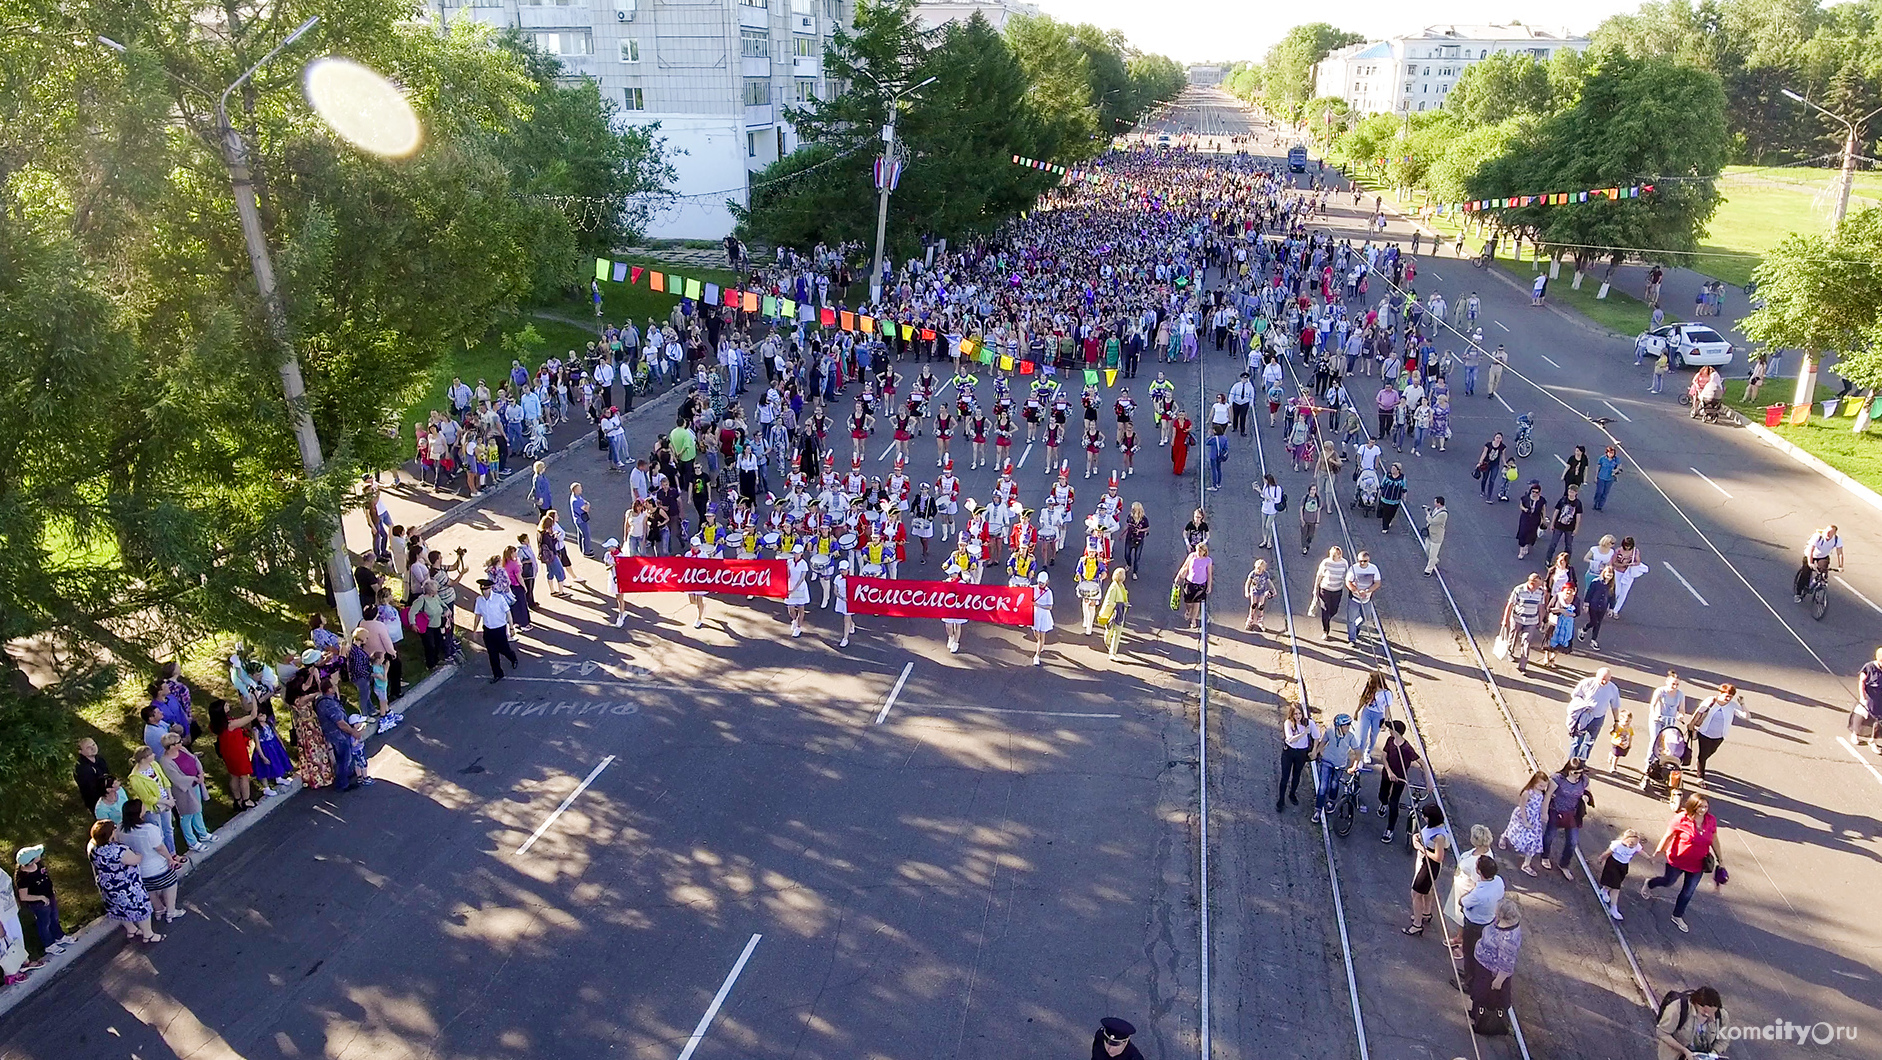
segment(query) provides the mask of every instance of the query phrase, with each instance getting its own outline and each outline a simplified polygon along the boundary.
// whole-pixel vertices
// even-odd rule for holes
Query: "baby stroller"
[[[1377,471],[1371,468],[1361,468],[1355,475],[1356,486],[1351,506],[1364,515],[1371,516],[1375,514],[1380,492],[1380,481]]]
[[[1658,746],[1649,749],[1648,759],[1640,784],[1640,790],[1652,797],[1665,797],[1673,807],[1678,807],[1682,798],[1683,770],[1689,747],[1685,733],[1676,726],[1669,726],[1661,731]]]

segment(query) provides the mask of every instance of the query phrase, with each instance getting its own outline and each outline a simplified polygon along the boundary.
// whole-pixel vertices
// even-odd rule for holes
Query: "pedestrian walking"
[[[1100,1029],[1094,1036],[1091,1053],[1091,1060],[1144,1060],[1140,1050],[1129,1040],[1135,1033],[1135,1028],[1129,1021],[1116,1017],[1106,1017],[1100,1021]]]
[[[1518,795],[1500,840],[1504,848],[1522,855],[1521,871],[1532,877],[1537,875],[1532,866],[1533,859],[1541,853],[1544,827],[1544,809],[1550,788],[1550,774],[1537,769],[1532,775]]]
[[[1276,528],[1277,516],[1285,504],[1285,493],[1273,474],[1265,474],[1257,488],[1261,504],[1262,536],[1260,548],[1274,548],[1278,543],[1278,534]]]
[[[1594,804],[1585,760],[1577,757],[1568,760],[1560,770],[1550,776],[1546,802],[1546,816],[1541,840],[1542,854],[1541,866],[1545,870],[1559,870],[1566,880],[1574,877],[1567,864],[1577,849],[1578,835],[1585,821],[1586,809]],[[1563,837],[1559,860],[1550,860],[1554,836],[1559,832]]]
[[[1339,546],[1331,546],[1327,555],[1317,566],[1315,574],[1315,599],[1312,605],[1318,609],[1323,631],[1323,639],[1332,640],[1331,623],[1340,608],[1346,588],[1346,579],[1350,566]]]
[[[1728,682],[1720,685],[1718,691],[1700,704],[1694,712],[1690,727],[1698,745],[1695,766],[1696,778],[1704,783],[1708,778],[1708,762],[1725,740],[1735,718],[1749,720],[1751,715],[1735,685]]]
[[[1542,527],[1548,516],[1549,508],[1539,481],[1532,479],[1519,503],[1519,517],[1515,535],[1519,546],[1517,558],[1526,558],[1537,542]]]
[[[1382,575],[1378,567],[1372,563],[1369,551],[1361,550],[1352,565],[1347,569],[1345,586],[1348,600],[1347,619],[1347,629],[1350,643],[1356,643],[1365,615],[1365,610],[1372,602],[1382,583]]]
[[[1473,477],[1477,479],[1485,502],[1494,503],[1502,478],[1502,469],[1508,448],[1502,433],[1497,431],[1490,440],[1485,443],[1473,472]]]
[[[1848,720],[1848,727],[1854,746],[1859,747],[1866,741],[1872,749],[1882,752],[1882,714],[1882,648],[1878,648],[1872,660],[1864,664],[1858,675],[1858,694]]]
[[[1608,614],[1619,618],[1634,582],[1649,572],[1650,568],[1642,559],[1641,552],[1632,536],[1624,536],[1610,564],[1615,573],[1616,596]]]
[[[1178,571],[1176,589],[1182,605],[1184,618],[1189,629],[1197,629],[1200,625],[1200,612],[1213,586],[1213,561],[1210,557],[1209,543],[1205,540],[1198,540]]]
[[[1546,556],[1555,556],[1558,551],[1572,554],[1575,533],[1579,528],[1583,513],[1583,506],[1579,496],[1579,486],[1567,485],[1563,496],[1554,503],[1551,516],[1551,536],[1545,552]]]
[[[1604,510],[1608,497],[1617,478],[1624,468],[1616,446],[1610,445],[1605,448],[1603,455],[1597,460],[1595,470],[1595,487],[1592,506],[1595,511]]]
[[[1609,667],[1603,666],[1574,686],[1566,708],[1566,722],[1571,758],[1585,760],[1591,752],[1595,742],[1606,729],[1611,718],[1621,707],[1620,694]]]
[[[1508,363],[1508,353],[1500,343],[1490,355],[1490,362],[1485,381],[1485,388],[1487,397],[1494,399]]]
[[[1524,581],[1512,589],[1506,601],[1499,632],[1499,643],[1493,649],[1495,654],[1513,660],[1519,672],[1525,673],[1530,649],[1538,631],[1546,598],[1546,590],[1540,573],[1531,573]]]
[[[1299,802],[1297,789],[1313,748],[1321,739],[1321,730],[1317,723],[1307,716],[1299,704],[1289,702],[1283,727],[1283,742],[1280,766],[1280,779],[1277,789],[1275,809],[1278,814],[1283,808],[1283,796],[1290,804],[1298,806]]]
[[[1619,898],[1626,879],[1631,861],[1642,849],[1642,840],[1638,831],[1630,828],[1626,830],[1611,843],[1607,851],[1602,855],[1597,882],[1599,892],[1611,919],[1619,921],[1624,919],[1619,907]]]
[[[1211,433],[1205,443],[1206,455],[1209,474],[1208,491],[1219,491],[1222,487],[1222,472],[1229,455],[1229,444],[1226,425],[1218,424],[1211,426]]]
[[[1299,519],[1301,539],[1301,555],[1308,554],[1322,516],[1323,504],[1317,481],[1308,485],[1299,505]]]
[[[1270,573],[1267,559],[1257,559],[1244,583],[1244,595],[1250,606],[1244,627],[1245,631],[1265,631],[1264,617],[1267,604],[1277,595],[1274,581]]]
[[[1448,526],[1448,510],[1445,506],[1445,498],[1441,495],[1433,497],[1433,505],[1423,507],[1426,523],[1424,535],[1427,558],[1427,563],[1423,571],[1425,577],[1435,576],[1439,565],[1440,555]]]
[[[1408,487],[1401,463],[1393,462],[1389,466],[1386,474],[1380,484],[1378,502],[1378,509],[1381,521],[1381,534],[1388,533],[1391,526],[1401,509]]]
[[[1730,1023],[1719,992],[1711,986],[1702,986],[1689,991],[1678,991],[1662,997],[1656,1013],[1656,1032],[1657,1060],[1689,1060],[1701,1054],[1714,1055],[1722,1051],[1728,1040],[1724,1034]]]
[[[1401,931],[1408,936],[1421,936],[1437,910],[1434,890],[1437,878],[1443,868],[1449,840],[1442,809],[1433,801],[1422,808],[1418,831],[1413,838],[1415,865],[1411,886],[1411,924]]]
[[[1515,896],[1506,894],[1496,903],[1493,923],[1483,930],[1472,951],[1474,969],[1469,988],[1472,1002],[1469,1015],[1473,1030],[1480,1034],[1498,1035],[1509,1032],[1508,1013],[1513,992],[1511,984],[1522,942],[1519,905]]]
[[[511,609],[507,598],[497,594],[490,579],[486,578],[478,580],[480,595],[473,608],[475,614],[473,632],[482,629],[483,642],[492,672],[491,683],[503,680],[502,659],[508,658],[513,668],[520,668],[520,660],[510,642]]]
[[[1390,843],[1394,836],[1408,777],[1413,768],[1423,768],[1421,758],[1411,742],[1405,739],[1406,725],[1401,719],[1391,719],[1386,726],[1386,741],[1381,757],[1382,767],[1378,797],[1381,815],[1386,817],[1386,825],[1381,842]]]
[[[1643,882],[1640,891],[1641,897],[1651,900],[1653,889],[1680,881],[1680,888],[1671,920],[1681,932],[1690,931],[1684,916],[1701,879],[1708,871],[1714,875],[1715,888],[1722,887],[1727,877],[1718,842],[1716,818],[1709,812],[1709,802],[1706,797],[1695,793],[1687,796],[1656,847],[1654,855],[1664,858],[1665,869],[1660,876]]]

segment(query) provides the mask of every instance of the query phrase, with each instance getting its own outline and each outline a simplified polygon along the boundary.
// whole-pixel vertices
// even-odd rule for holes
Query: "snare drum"
[[[868,577],[879,578],[883,576],[885,569],[883,564],[875,563],[865,563],[860,570],[863,576]]]
[[[814,553],[810,559],[810,566],[813,576],[821,578],[829,578],[833,572],[835,564],[834,556],[821,553]]]
[[[1083,599],[1097,599],[1101,593],[1101,588],[1099,583],[1095,581],[1079,581],[1076,585],[1076,594]]]
[[[855,551],[858,541],[856,534],[852,533],[847,533],[840,536],[837,543],[839,548],[844,551]]]
[[[767,549],[776,550],[781,543],[782,539],[781,532],[773,531],[763,535],[760,540],[760,544]]]

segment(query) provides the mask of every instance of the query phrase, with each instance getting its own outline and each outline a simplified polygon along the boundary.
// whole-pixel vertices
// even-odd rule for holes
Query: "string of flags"
[[[742,290],[604,258],[596,258],[594,280],[637,285],[645,281],[649,289],[709,305],[737,308],[769,320],[800,321],[865,335],[899,335],[904,342],[937,340],[935,329],[825,306],[820,308],[757,290]],[[1055,366],[1000,353],[971,337],[961,339],[961,358],[1022,375],[1040,373],[1049,377],[1059,374]],[[1114,386],[1119,369],[1082,369],[1085,385]]]
[[[1078,180],[1101,185],[1114,184],[1132,194],[1142,195],[1152,193],[1141,184],[1127,183],[1100,170],[1071,167],[1015,155],[1011,157],[1014,164]]]
[[[1575,192],[1548,193],[1469,201],[1458,204],[1457,209],[1465,212],[1544,205],[1560,205],[1601,200],[1635,199],[1654,192],[1655,187],[1652,183],[1633,186],[1598,188]]]

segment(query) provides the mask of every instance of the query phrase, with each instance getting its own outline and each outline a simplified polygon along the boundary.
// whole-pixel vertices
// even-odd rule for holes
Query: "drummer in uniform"
[[[713,558],[721,557],[726,538],[725,527],[720,523],[717,508],[708,508],[697,535],[707,555]]]
[[[967,524],[962,533],[963,538],[972,542],[979,551],[979,558],[983,563],[991,558],[991,546],[992,536],[986,509],[977,505],[970,497],[964,506],[968,514]]]
[[[1064,507],[1068,512],[1073,507],[1075,500],[1075,488],[1069,480],[1069,461],[1060,462],[1057,481],[1051,488],[1048,495],[1048,502]]]
[[[826,522],[808,543],[807,554],[812,578],[819,582],[822,588],[822,600],[820,606],[827,609],[830,605],[832,587],[831,582],[836,566],[844,557],[834,527]]]
[[[863,471],[863,459],[861,454],[853,455],[851,467],[849,472],[843,481],[843,489],[846,495],[852,499],[862,496],[867,484]]]
[[[1009,578],[1009,587],[1023,587],[1032,585],[1036,576],[1040,569],[1040,564],[1029,546],[1022,546],[1015,549],[1006,562]]]
[[[1119,482],[1117,471],[1113,471],[1110,476],[1106,492],[1099,500],[1096,512],[1101,527],[1108,536],[1114,536],[1120,528],[1124,515],[1123,503],[1118,492]]]
[[[1081,603],[1084,632],[1088,635],[1093,634],[1098,607],[1101,601],[1105,579],[1109,565],[1104,557],[1089,547],[1073,567],[1076,591]]]
[[[893,471],[886,484],[886,499],[894,504],[901,512],[909,511],[912,481],[905,471],[906,458],[898,456]]]
[[[875,540],[885,547],[886,564],[887,570],[886,576],[893,579],[899,577],[899,566],[906,558],[907,527],[901,519],[901,511],[893,501],[885,500],[882,504],[882,520]]]

